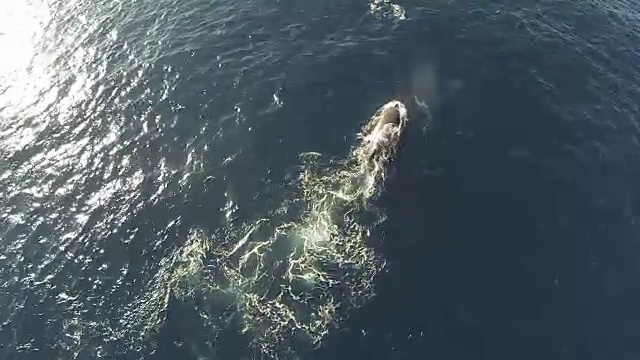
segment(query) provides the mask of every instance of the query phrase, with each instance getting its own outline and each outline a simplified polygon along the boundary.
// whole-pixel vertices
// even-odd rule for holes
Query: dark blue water
[[[277,358],[330,359],[634,359],[640,356],[640,244],[638,227],[640,168],[638,134],[640,5],[632,1],[566,3],[403,1],[406,19],[395,18],[390,4],[381,4],[373,15],[367,1],[158,1],[130,2],[77,1],[5,5],[0,12],[0,166],[0,359],[238,359],[269,358],[261,350],[266,342]],[[387,264],[370,281],[376,290],[356,295],[356,284],[369,284],[357,274],[367,266],[327,264],[333,285],[323,292],[342,300],[316,349],[293,322],[280,326],[278,302],[250,302],[257,290],[224,271],[236,269],[224,254],[260,218],[299,222],[295,208],[308,205],[296,190],[303,152],[320,151],[327,174],[337,171],[357,140],[356,134],[377,108],[394,97],[407,102],[411,118],[385,188],[371,203],[386,221],[362,227],[370,232],[362,243]],[[324,305],[322,293],[310,291],[309,300],[287,303],[301,325],[314,323],[305,316]],[[246,333],[243,315],[273,310]],[[263,278],[277,282],[282,275],[275,265]],[[428,112],[413,103],[414,96],[428,105]]]

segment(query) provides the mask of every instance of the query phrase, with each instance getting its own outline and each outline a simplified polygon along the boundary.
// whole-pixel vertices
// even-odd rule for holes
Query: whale
[[[362,168],[370,171],[375,165],[386,165],[393,157],[397,151],[400,145],[401,136],[408,122],[408,112],[406,107],[400,100],[391,100],[379,108],[371,118],[369,122],[363,129],[361,136],[361,144],[359,158]]]

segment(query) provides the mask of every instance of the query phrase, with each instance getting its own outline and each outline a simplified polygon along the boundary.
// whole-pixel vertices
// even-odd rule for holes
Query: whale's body
[[[396,99],[387,103],[377,110],[363,130],[361,134],[362,141],[360,155],[360,160],[363,166],[369,169],[377,164],[380,165],[385,165],[396,152],[400,144],[400,138],[408,120],[407,110],[404,104]]]
[[[404,104],[397,100],[392,100],[380,107],[363,127],[358,137],[359,141],[355,144],[351,158],[355,166],[344,174],[355,181],[352,195],[361,196],[365,200],[369,200],[377,194],[386,176],[389,163],[394,157],[401,144],[401,136],[408,121],[408,113]]]

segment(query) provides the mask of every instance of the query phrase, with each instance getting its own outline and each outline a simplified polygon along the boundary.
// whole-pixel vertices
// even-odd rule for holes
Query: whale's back
[[[400,137],[408,120],[406,107],[400,101],[392,100],[378,109],[371,119],[365,126],[361,135],[362,141],[357,151],[359,161],[362,173],[374,183],[379,176],[383,176],[384,169],[388,163],[392,159],[400,145]]]

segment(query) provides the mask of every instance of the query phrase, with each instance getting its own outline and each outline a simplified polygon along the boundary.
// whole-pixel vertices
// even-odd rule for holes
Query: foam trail
[[[296,358],[300,349],[317,346],[332,327],[339,325],[350,310],[361,305],[374,295],[374,278],[384,265],[384,261],[367,243],[368,234],[375,224],[362,220],[362,214],[369,211],[379,215],[370,203],[383,186],[386,166],[395,155],[408,119],[405,106],[400,101],[391,101],[381,107],[363,127],[354,146],[345,160],[338,162],[339,167],[322,166],[314,161],[321,155],[309,152],[301,157],[305,159],[299,180],[299,198],[307,206],[296,222],[282,222],[276,217],[261,219],[237,229],[222,229],[211,237],[196,229],[182,248],[164,260],[147,296],[134,307],[136,317],[153,331],[163,324],[163,316],[171,296],[184,300],[195,299],[204,322],[215,332],[234,324],[251,339],[248,348],[260,353],[280,358]]]

